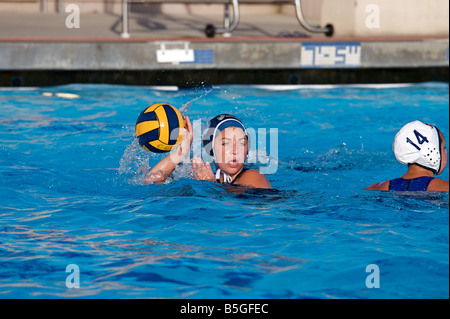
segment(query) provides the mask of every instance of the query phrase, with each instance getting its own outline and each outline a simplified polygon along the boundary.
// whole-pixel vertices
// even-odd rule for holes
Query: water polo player
[[[197,157],[193,159],[192,164],[193,175],[195,179],[200,180],[214,181],[226,184],[268,189],[272,188],[269,182],[265,176],[256,170],[244,169],[244,163],[248,154],[248,135],[242,122],[234,116],[227,114],[222,114],[211,119],[207,132],[203,137],[203,142],[206,152],[213,157],[215,163],[216,171],[214,174],[210,164]],[[172,173],[175,168],[189,152],[193,137],[193,130],[189,118],[185,116],[186,130],[184,130],[182,142],[174,152],[167,156],[151,169],[145,180],[146,183],[161,183]]]
[[[447,164],[447,151],[445,147],[445,139],[442,133],[437,127],[417,121],[406,124],[396,135],[393,144],[393,151],[396,158],[400,163],[408,165],[408,169],[405,175],[399,178],[375,184],[365,189],[367,190],[396,191],[449,191],[449,182],[435,177],[443,172]]]

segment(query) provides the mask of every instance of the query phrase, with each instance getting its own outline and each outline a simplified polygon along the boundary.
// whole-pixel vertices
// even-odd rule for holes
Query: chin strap
[[[223,181],[230,184],[232,183],[232,178],[229,174],[225,172],[218,168],[215,175],[216,181],[220,182],[220,175],[222,172],[223,176]]]

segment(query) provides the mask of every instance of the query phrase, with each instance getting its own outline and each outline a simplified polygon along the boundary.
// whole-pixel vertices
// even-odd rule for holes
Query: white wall
[[[321,24],[333,23],[335,29],[336,35],[349,36],[449,36],[449,0],[332,0],[322,0],[322,5]],[[377,8],[379,9],[379,26],[376,25]],[[366,13],[366,8],[371,10]]]

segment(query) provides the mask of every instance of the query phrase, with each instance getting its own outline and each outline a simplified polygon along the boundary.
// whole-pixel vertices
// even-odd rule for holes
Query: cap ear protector
[[[395,136],[393,146],[393,151],[396,158],[401,164],[415,164],[431,171],[436,174],[440,170],[441,164],[441,154],[440,150],[441,140],[439,130],[434,126],[417,121],[413,121],[405,125]]]
[[[237,127],[242,129],[248,141],[249,141],[248,134],[245,127],[241,121],[236,117],[232,115],[228,114],[222,114],[217,116],[210,120],[210,125],[206,132],[203,136],[203,145],[205,149],[206,153],[215,158],[214,151],[214,146],[215,138],[220,132],[229,127]]]

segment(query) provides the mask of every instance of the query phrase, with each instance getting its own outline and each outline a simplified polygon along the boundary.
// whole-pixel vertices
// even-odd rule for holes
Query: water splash
[[[196,97],[185,103],[184,103],[180,109],[180,112],[183,114],[187,113],[190,109],[193,103],[205,97],[211,93],[214,89],[214,87],[208,87],[210,88],[205,88],[206,90],[204,93],[197,97]]]
[[[144,151],[142,147],[139,145],[138,141],[135,137],[132,142],[126,148],[120,160],[120,165],[118,171],[118,176],[127,175],[131,178],[127,181],[133,184],[143,184],[145,173],[151,169],[150,162],[153,158],[160,161],[159,154]],[[192,177],[192,167],[189,161],[185,161],[184,165],[177,166],[172,175],[174,179],[187,178]],[[193,103],[203,98],[211,93],[214,89],[213,87],[209,87],[199,96],[194,98],[183,104],[181,108],[179,109],[182,114],[186,114],[190,109]],[[169,183],[171,179],[167,179],[165,183]]]
[[[176,167],[172,175],[173,175],[174,179],[177,180],[183,178],[193,178],[192,165],[189,160],[184,163]]]
[[[120,165],[118,171],[118,176],[126,175],[130,177],[129,182],[136,184],[143,184],[143,173],[150,169],[149,164],[149,152],[146,152],[139,144],[137,139],[133,137],[133,141],[126,148],[120,160]]]

